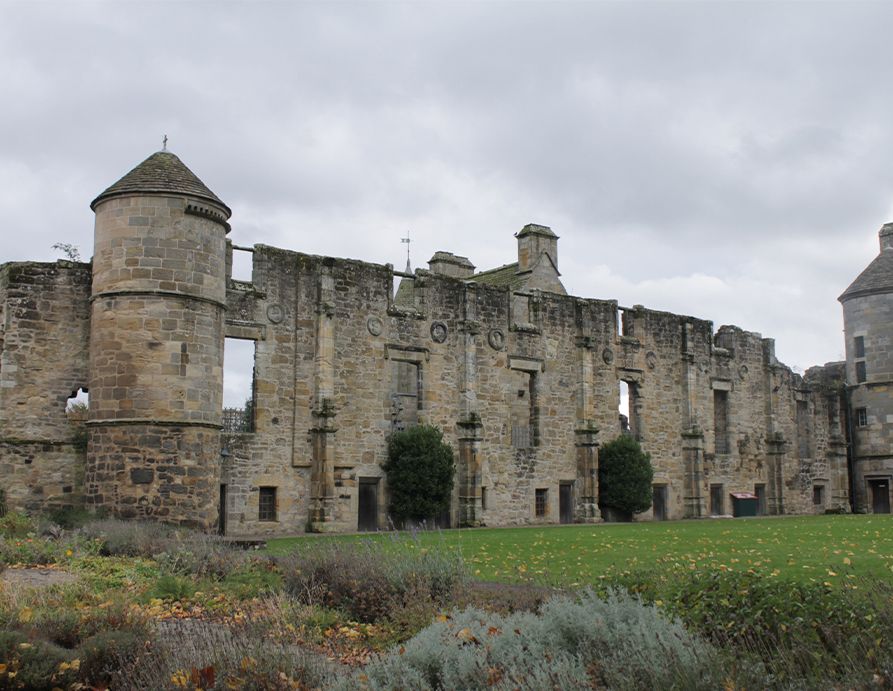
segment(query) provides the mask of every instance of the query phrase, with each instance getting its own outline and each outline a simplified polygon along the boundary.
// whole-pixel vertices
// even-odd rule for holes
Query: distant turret
[[[893,331],[893,223],[887,223],[879,231],[880,253],[839,298],[843,306],[846,347],[846,375],[848,387],[854,470],[854,486],[857,509],[879,513],[889,513],[891,504],[890,479],[893,474]]]

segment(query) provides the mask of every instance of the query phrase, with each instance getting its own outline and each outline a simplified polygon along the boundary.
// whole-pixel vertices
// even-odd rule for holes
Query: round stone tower
[[[891,509],[891,488],[893,484],[893,223],[887,223],[879,231],[880,253],[839,298],[843,306],[846,347],[846,375],[849,400],[854,492],[857,510],[888,514]]]
[[[96,215],[95,226],[91,312],[88,441],[85,489],[87,506],[123,517],[149,518],[207,528],[214,526],[218,513],[225,295],[225,245],[230,209],[173,154],[163,150],[152,155],[101,194],[90,204]]]

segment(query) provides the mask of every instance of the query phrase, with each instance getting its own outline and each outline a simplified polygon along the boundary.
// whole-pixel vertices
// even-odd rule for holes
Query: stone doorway
[[[657,521],[663,521],[667,520],[667,485],[653,485],[652,507],[653,519]]]
[[[890,508],[889,481],[885,479],[869,480],[868,482],[871,496],[872,512],[878,514],[890,514]]]
[[[359,481],[358,504],[358,531],[374,531],[378,530],[378,508],[379,480],[376,478],[361,478]]]
[[[573,523],[573,482],[562,482],[559,487],[559,518],[561,524],[569,524]]]
[[[719,516],[724,514],[724,486],[720,484],[710,485],[710,516]]]

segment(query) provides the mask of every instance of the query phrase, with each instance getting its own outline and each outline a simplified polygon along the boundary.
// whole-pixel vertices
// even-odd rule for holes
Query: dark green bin
[[[752,517],[758,515],[758,497],[752,493],[744,492],[731,493],[734,517]]]

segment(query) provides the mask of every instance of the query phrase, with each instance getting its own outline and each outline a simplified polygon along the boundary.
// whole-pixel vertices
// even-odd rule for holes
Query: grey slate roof
[[[888,249],[880,253],[843,293],[838,299],[842,302],[852,298],[875,293],[893,292],[893,250]]]
[[[474,274],[470,279],[483,284],[501,287],[507,287],[513,290],[520,289],[524,284],[529,272],[522,274],[518,274],[519,263],[515,262],[504,266]]]
[[[98,203],[108,198],[136,194],[171,194],[184,195],[213,203],[225,209],[227,218],[231,215],[231,210],[173,153],[166,151],[160,151],[153,154],[96,197],[91,204],[93,211]]]

